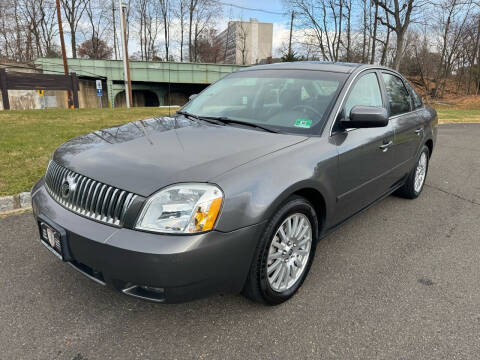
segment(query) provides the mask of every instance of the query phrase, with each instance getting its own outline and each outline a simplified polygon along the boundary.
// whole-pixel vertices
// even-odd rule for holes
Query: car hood
[[[119,126],[97,131],[71,140],[59,147],[55,152],[53,158],[55,162],[71,170],[101,182],[144,196],[148,196],[163,187],[177,182],[205,182],[227,171],[267,154],[303,141],[307,137],[295,135],[278,134],[254,130],[245,127],[216,125],[188,119],[182,116],[174,118],[170,117],[155,118],[132,122]]]

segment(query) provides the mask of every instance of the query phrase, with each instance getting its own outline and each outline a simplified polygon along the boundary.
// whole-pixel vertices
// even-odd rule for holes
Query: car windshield
[[[320,71],[296,70],[248,70],[234,73],[227,76],[207,88],[183,107],[181,111],[200,117],[211,117],[235,120],[237,125],[241,122],[287,132],[310,134],[318,134],[329,112],[331,107],[347,76],[346,74]]]

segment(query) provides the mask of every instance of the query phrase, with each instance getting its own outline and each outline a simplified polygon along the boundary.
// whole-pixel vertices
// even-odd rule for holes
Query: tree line
[[[293,38],[291,46],[284,45],[280,50],[283,61],[308,60],[340,61],[379,64],[391,67],[413,77],[414,81],[433,97],[442,97],[452,84],[448,79],[454,78],[455,90],[468,94],[480,93],[480,0],[283,0],[285,11],[285,26],[292,19]],[[226,53],[217,39],[217,23],[222,16],[224,3],[217,0],[127,0],[127,40],[135,43],[130,58],[145,61],[165,61],[222,62]],[[29,62],[38,57],[60,57],[55,0],[11,0],[0,4],[0,57],[8,61]],[[119,12],[117,0],[60,0],[65,33],[72,57],[107,59],[119,59],[121,55],[119,33]],[[240,45],[247,35],[240,32],[237,41]]]
[[[137,44],[135,53],[130,54],[132,58],[145,61],[158,60],[201,61],[202,46],[215,28],[215,20],[222,12],[220,3],[216,0],[126,0],[127,39]],[[0,3],[0,58],[21,62],[29,62],[38,57],[60,57],[55,0],[10,0]],[[120,22],[118,0],[60,0],[64,30],[72,59],[78,57],[102,59],[120,58],[121,45],[119,37]],[[178,55],[173,56],[171,47],[179,49]]]
[[[415,82],[433,97],[442,97],[446,90],[447,80],[454,75],[456,91],[468,94],[478,94],[480,90],[480,2],[473,0],[284,0],[286,7],[293,12],[297,24],[297,47],[289,53],[284,47],[284,58],[311,60],[341,61],[378,64],[391,67],[413,77]]]

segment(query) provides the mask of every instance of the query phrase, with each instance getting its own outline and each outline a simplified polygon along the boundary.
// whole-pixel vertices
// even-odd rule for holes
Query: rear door
[[[337,203],[335,215],[335,222],[339,222],[352,215],[373,202],[387,191],[393,182],[390,171],[394,163],[392,148],[394,137],[393,128],[390,124],[385,127],[341,130],[335,125],[332,137],[337,146],[338,156],[338,180],[336,186],[336,197]],[[387,100],[382,94],[379,79],[380,73],[372,71],[361,74],[352,86],[343,105],[342,115],[348,117],[352,107],[357,105],[387,107]]]
[[[415,110],[415,103],[402,78],[390,72],[382,71],[382,78],[388,100],[389,114],[389,121],[394,128],[395,136],[393,150],[395,157],[395,163],[394,176],[400,179],[408,173],[412,169],[418,149],[423,138],[424,130],[421,111]]]

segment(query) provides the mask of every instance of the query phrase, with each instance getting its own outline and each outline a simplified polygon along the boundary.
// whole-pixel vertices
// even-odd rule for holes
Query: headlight
[[[167,187],[150,197],[144,207],[136,225],[136,229],[166,233],[192,233],[208,231],[213,229],[222,205],[223,199],[223,192],[216,186],[211,184],[199,183],[186,183]]]

